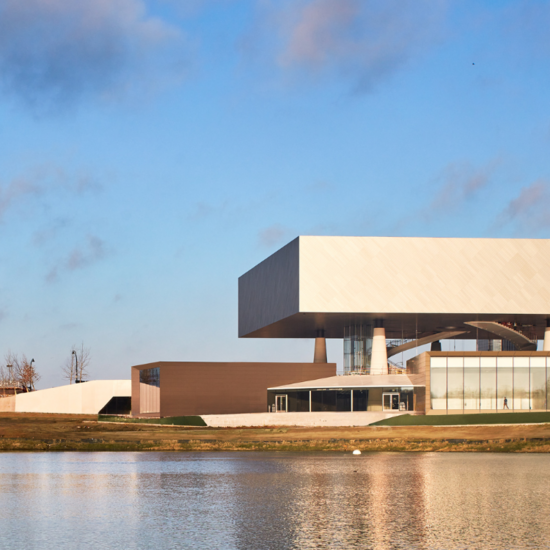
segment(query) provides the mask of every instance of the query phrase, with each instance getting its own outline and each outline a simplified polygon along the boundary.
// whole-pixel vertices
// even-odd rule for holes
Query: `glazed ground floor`
[[[383,388],[324,389],[304,390],[268,391],[268,409],[272,412],[399,412],[414,411],[415,397],[414,388],[387,387]]]

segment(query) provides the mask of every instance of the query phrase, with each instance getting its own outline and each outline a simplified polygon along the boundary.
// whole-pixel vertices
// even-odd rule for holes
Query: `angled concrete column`
[[[547,325],[545,329],[545,332],[543,346],[543,351],[550,351],[550,320],[547,320]]]
[[[318,330],[315,340],[314,359],[313,363],[327,363],[326,340],[324,336],[324,330]]]
[[[371,375],[388,374],[388,366],[386,342],[385,332],[385,328],[381,326],[382,322],[378,321],[375,324],[373,335],[372,350],[370,372]]]
[[[439,341],[432,342],[431,347],[431,351],[437,352],[435,351],[441,351],[442,349],[441,345],[441,341],[437,340]]]

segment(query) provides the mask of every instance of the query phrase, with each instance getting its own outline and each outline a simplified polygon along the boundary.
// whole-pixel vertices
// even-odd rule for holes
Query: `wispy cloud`
[[[516,234],[522,234],[526,232],[530,234],[539,234],[541,230],[547,230],[550,226],[550,180],[539,179],[528,186],[522,188],[517,196],[510,201],[500,214],[495,223],[495,229],[501,229],[507,227],[512,227]]]
[[[259,231],[258,236],[258,242],[261,247],[270,248],[283,243],[283,241],[289,237],[291,233],[291,229],[280,224],[274,224],[270,226]]]
[[[142,87],[152,81],[150,72],[169,63],[172,75],[184,66],[181,46],[182,36],[179,30],[160,19],[148,15],[144,0],[0,0],[0,91],[17,98],[39,113],[63,109],[85,96],[109,98],[131,88],[136,80]]]
[[[30,169],[24,174],[5,182],[0,181],[0,222],[2,222],[9,211],[19,205],[24,204],[47,194],[60,192],[76,195],[99,192],[102,186],[90,175],[85,173],[75,174],[70,174],[58,166],[52,165],[43,165]]]
[[[329,183],[328,182],[323,180],[324,181],[318,181],[309,185],[305,186],[305,190],[314,194],[323,193],[332,189],[333,189],[333,186]]]
[[[440,212],[444,210],[457,210],[483,190],[491,181],[491,179],[501,164],[501,159],[495,159],[484,166],[476,167],[467,162],[459,163],[451,163],[445,168],[437,179],[438,189],[428,207],[426,211],[427,215]]]
[[[381,80],[385,79],[442,36],[447,2],[443,0],[295,0],[289,1],[277,0],[276,2],[262,3],[264,10],[259,26],[246,43],[248,50],[267,49],[275,60],[280,69],[296,78],[324,76],[328,74],[335,74],[348,80],[356,92],[362,93],[371,91]],[[276,37],[273,43],[266,44],[265,36]]]
[[[60,325],[59,328],[60,330],[69,331],[82,327],[81,323],[74,322],[70,322]]]
[[[43,192],[43,187],[31,178],[20,177],[13,180],[4,185],[0,185],[0,221],[2,220],[7,211],[17,203],[30,196],[37,196]]]
[[[46,281],[50,283],[55,282],[63,271],[70,272],[83,269],[92,266],[104,258],[107,252],[105,242],[97,236],[92,235],[88,235],[84,244],[73,248],[68,254],[65,259],[61,260],[58,264],[50,270],[46,276]]]
[[[104,258],[106,253],[105,244],[100,238],[90,235],[87,239],[87,244],[83,247],[75,248],[69,255],[66,262],[66,268],[70,271],[72,271],[86,267]]]

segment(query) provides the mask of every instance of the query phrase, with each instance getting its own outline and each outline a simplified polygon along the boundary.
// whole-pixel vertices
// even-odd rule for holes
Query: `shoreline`
[[[531,439],[517,440],[494,440],[478,441],[458,440],[411,441],[406,439],[396,440],[299,440],[295,441],[285,440],[264,442],[247,440],[231,442],[220,440],[145,440],[135,441],[113,440],[75,441],[66,440],[0,439],[0,453],[17,452],[241,452],[245,451],[314,452],[336,452],[349,453],[358,448],[362,453],[375,452],[488,452],[511,453],[550,453],[550,439],[536,440]]]
[[[96,415],[57,415],[17,413],[0,413],[0,452],[132,452],[145,451],[206,452],[235,451],[336,452],[350,453],[356,449],[366,452],[497,452],[550,453],[550,424],[461,425],[453,426],[380,426],[354,427],[309,427],[219,428],[108,422],[99,422]]]

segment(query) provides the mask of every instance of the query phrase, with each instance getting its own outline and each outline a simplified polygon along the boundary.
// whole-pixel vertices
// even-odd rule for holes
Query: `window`
[[[447,376],[446,372],[447,368],[447,358],[443,357],[433,357],[430,362],[431,370],[430,380],[431,402],[431,408],[435,410],[445,410],[447,407],[446,399],[447,395]]]
[[[463,409],[464,389],[464,359],[461,357],[449,357],[447,361],[447,408],[451,410],[459,410]]]
[[[288,412],[309,412],[309,391],[288,391]]]
[[[529,389],[529,357],[514,357],[514,391],[513,402],[514,410],[530,410]]]
[[[368,401],[368,390],[357,390],[353,389],[353,411],[367,411]]]
[[[497,357],[497,409],[502,410],[513,408],[513,357]]]
[[[546,357],[530,357],[530,386],[531,408],[535,410],[546,410]]]
[[[480,357],[480,408],[483,410],[496,410],[496,357]]]
[[[480,407],[480,361],[479,357],[466,357],[464,360],[464,412],[476,412]]]
[[[140,413],[160,413],[160,368],[155,368],[145,369],[140,371]]]

